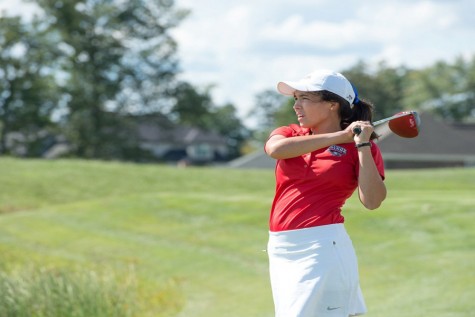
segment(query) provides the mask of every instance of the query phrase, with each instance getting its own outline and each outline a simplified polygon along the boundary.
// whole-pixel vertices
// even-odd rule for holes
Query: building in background
[[[130,119],[132,123],[131,134],[136,133],[132,137],[138,141],[139,147],[143,152],[142,162],[162,162],[180,165],[207,165],[217,163],[222,163],[228,159],[229,153],[226,138],[216,133],[189,126],[178,125],[162,115],[153,114],[153,115],[136,116]],[[55,140],[40,154],[44,158],[52,159],[67,156],[70,151],[70,146],[65,138],[55,136]],[[15,152],[20,156],[22,148],[20,144],[15,146]],[[17,139],[22,136],[14,135]]]
[[[157,160],[184,165],[192,164],[195,165],[201,165],[225,161],[229,155],[226,139],[222,136],[216,133],[193,127],[178,125],[172,122],[163,116],[158,116],[145,116],[137,118],[137,131],[141,148],[150,152]]]

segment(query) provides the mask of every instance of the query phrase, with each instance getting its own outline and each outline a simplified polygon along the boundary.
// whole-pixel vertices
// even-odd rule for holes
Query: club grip
[[[352,131],[354,131],[352,132],[356,135],[359,135],[362,131],[360,126],[355,126]]]

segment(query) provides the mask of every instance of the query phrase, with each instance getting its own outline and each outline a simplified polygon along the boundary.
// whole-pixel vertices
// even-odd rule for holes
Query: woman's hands
[[[374,130],[374,128],[370,121],[355,121],[350,124],[345,130],[347,133],[355,143],[362,143],[369,142],[371,136]],[[355,133],[355,128],[359,129],[361,131],[359,134]]]

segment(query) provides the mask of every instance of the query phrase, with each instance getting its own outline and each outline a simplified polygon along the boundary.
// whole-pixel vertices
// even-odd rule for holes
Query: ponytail
[[[343,107],[340,103],[340,113],[341,123],[340,123],[342,130],[349,126],[352,122],[357,121],[366,121],[373,122],[373,116],[374,108],[373,104],[366,100],[357,99],[355,103],[351,107],[348,102]],[[374,131],[370,138],[372,140],[378,137],[378,136]]]
[[[346,129],[352,122],[359,121],[366,121],[373,122],[373,114],[374,108],[373,104],[366,100],[358,98],[357,93],[353,106],[345,99],[334,93],[324,90],[317,93],[326,101],[333,101],[339,103],[339,114],[341,119],[340,126],[342,130]],[[374,131],[370,138],[372,140],[377,138],[378,136]]]

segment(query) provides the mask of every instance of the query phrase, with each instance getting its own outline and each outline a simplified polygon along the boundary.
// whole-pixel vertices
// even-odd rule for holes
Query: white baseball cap
[[[356,94],[350,82],[342,74],[329,70],[318,70],[309,74],[299,81],[287,81],[279,82],[276,89],[282,94],[292,96],[297,91],[319,91],[326,90],[336,94],[348,101],[350,105],[354,102]]]

